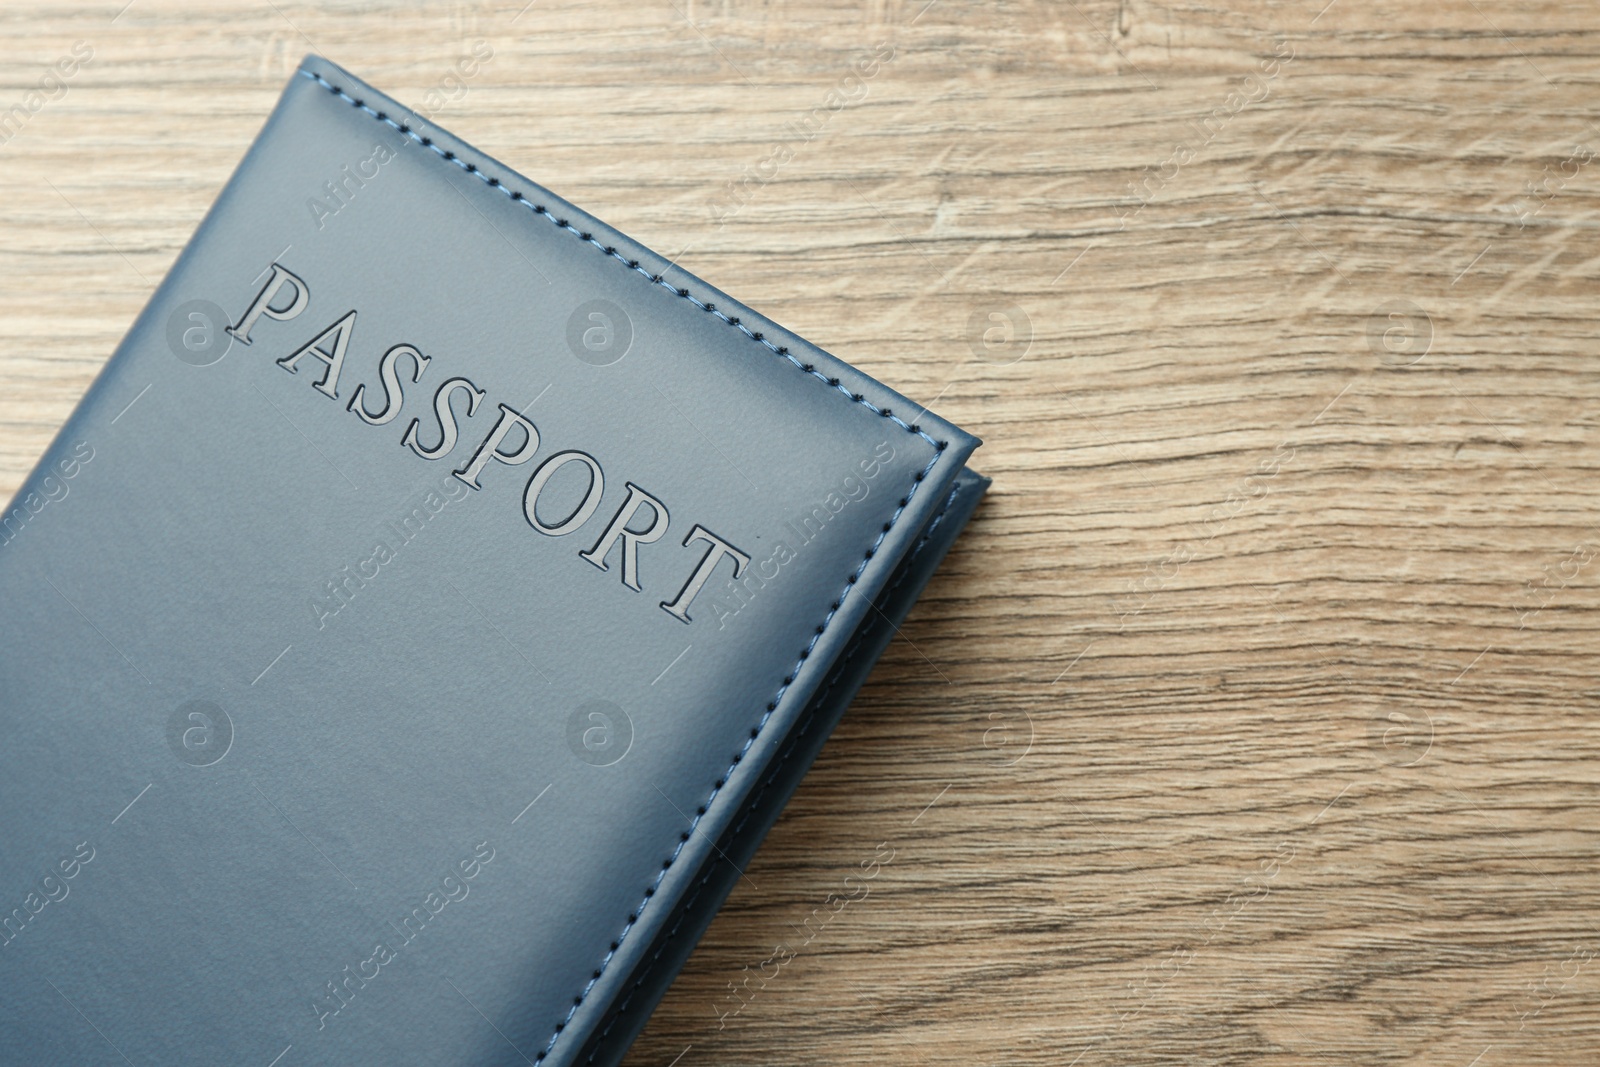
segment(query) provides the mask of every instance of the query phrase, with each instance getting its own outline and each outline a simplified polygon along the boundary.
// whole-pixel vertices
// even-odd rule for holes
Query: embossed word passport
[[[11,1064],[613,1064],[622,1056],[988,484],[962,467],[977,441],[322,60],[311,56],[133,328],[0,520],[0,1062]]]

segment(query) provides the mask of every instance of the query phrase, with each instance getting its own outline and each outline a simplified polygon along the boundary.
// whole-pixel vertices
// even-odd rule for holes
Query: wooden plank
[[[1592,19],[1572,4],[1183,3],[758,3],[252,4],[43,0],[0,15],[0,108],[21,100],[79,40],[94,54],[0,149],[0,494],[14,490],[97,372],[230,173],[302,53],[314,48],[418,105],[480,39],[494,55],[442,105],[439,122],[986,439],[979,466],[997,481],[983,508],[631,1055],[633,1064],[1272,1063],[1565,1064],[1590,1060],[1600,1039],[1596,850],[1596,465],[1597,83]]]

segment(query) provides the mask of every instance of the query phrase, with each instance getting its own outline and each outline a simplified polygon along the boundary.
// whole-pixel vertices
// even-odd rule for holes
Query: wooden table
[[[19,102],[78,41],[93,54],[0,148],[0,494],[17,487],[194,229],[305,51],[316,49],[415,105],[433,100],[439,122],[982,437],[992,493],[631,1055],[631,1064],[1569,1064],[1594,1061],[1600,1044],[1600,876],[1596,870],[1600,487],[1595,486],[1600,138],[1592,8],[1579,4],[1294,2],[837,3],[545,0],[411,6],[282,0],[245,4],[41,0],[0,13],[0,108]],[[875,857],[876,876],[825,923],[807,920]],[[479,40],[493,53],[469,78],[452,73]]]

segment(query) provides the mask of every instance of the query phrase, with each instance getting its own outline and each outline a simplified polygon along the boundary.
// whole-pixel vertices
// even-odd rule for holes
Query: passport
[[[0,1062],[22,1064],[613,1064],[626,1051],[989,484],[965,467],[977,440],[317,57],[305,59],[243,161],[99,377],[0,518],[0,694]]]

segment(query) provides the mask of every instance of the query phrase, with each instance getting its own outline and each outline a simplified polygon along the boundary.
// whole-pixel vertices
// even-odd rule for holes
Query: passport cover
[[[0,591],[6,639],[0,657],[0,1062],[24,1064],[612,1064],[621,1057],[988,485],[962,466],[978,441],[314,56],[308,57],[202,225],[0,521]]]

